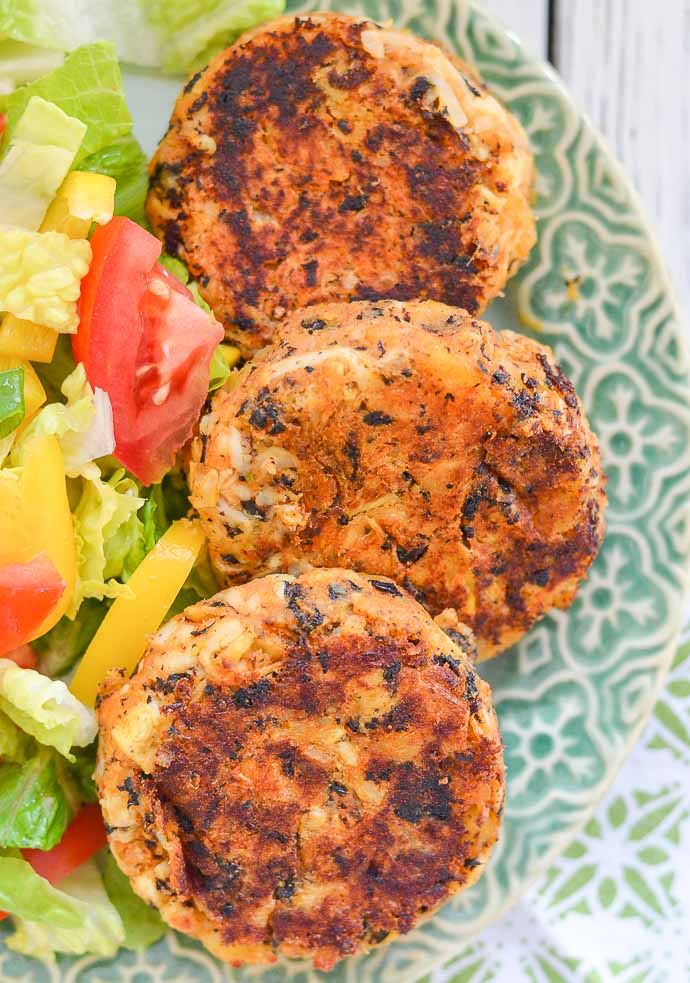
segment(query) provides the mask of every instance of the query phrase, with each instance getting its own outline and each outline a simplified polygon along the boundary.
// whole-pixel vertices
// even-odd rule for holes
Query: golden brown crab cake
[[[188,470],[192,501],[202,518],[215,566],[223,583],[238,583],[264,573],[339,565],[391,577],[412,592],[434,615],[449,607],[475,631],[480,657],[491,656],[514,642],[550,608],[569,605],[602,540],[605,494],[598,447],[571,382],[556,368],[551,350],[514,332],[497,332],[463,312],[432,302],[390,302],[320,305],[289,316],[277,339],[247,366],[236,390],[216,394],[193,442]]]
[[[431,43],[364,19],[331,13],[283,17],[247,34],[187,82],[174,110],[170,125],[152,161],[148,214],[167,251],[185,261],[201,285],[201,292],[225,327],[228,338],[248,354],[270,341],[286,312],[319,302],[382,298],[432,298],[479,313],[527,257],[536,237],[530,202],[533,162],[524,131],[469,67]]]
[[[237,964],[271,962],[276,954],[310,958],[319,969],[410,930],[422,917],[477,880],[497,839],[504,796],[502,747],[489,687],[472,669],[472,634],[461,626],[446,636],[421,606],[389,580],[338,569],[316,569],[297,577],[274,575],[226,591],[173,619],[154,636],[133,679],[111,678],[98,710],[100,733],[96,779],[112,852],[138,894],[158,909],[168,924],[201,940],[217,957]]]

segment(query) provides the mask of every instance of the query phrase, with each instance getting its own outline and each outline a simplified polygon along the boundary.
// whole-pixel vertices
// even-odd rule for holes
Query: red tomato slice
[[[23,849],[22,854],[38,874],[44,877],[53,885],[65,877],[100,850],[106,843],[106,832],[99,806],[94,803],[82,807],[67,828],[60,842],[50,850],[44,851],[33,849]]]
[[[153,274],[164,280],[172,289],[188,298],[193,299],[191,291],[179,279],[160,263],[156,263],[153,272]]]
[[[33,648],[28,644],[24,644],[18,648],[6,653],[4,657],[16,663],[19,667],[24,668],[37,669],[37,659]]]
[[[146,484],[159,480],[174,463],[176,453],[189,437],[207,396],[210,359],[224,332],[220,324],[196,305],[188,289],[156,261],[162,248],[159,241],[129,219],[117,217],[95,231],[91,241],[94,259],[81,287],[79,330],[73,341],[74,358],[83,362],[90,383],[107,391],[112,403],[116,443],[115,456]]]
[[[32,638],[58,602],[65,589],[65,582],[47,555],[42,553],[28,563],[7,565],[0,568],[0,656],[10,653]]]
[[[105,224],[97,226],[91,238],[93,256],[89,271],[81,282],[79,305],[79,330],[71,339],[75,360],[83,362],[88,374],[90,362],[99,358],[118,341],[122,347],[136,336],[138,304],[146,285],[146,278],[161,253],[161,245],[155,238],[126,217],[115,217]],[[136,357],[136,348],[131,354]]]

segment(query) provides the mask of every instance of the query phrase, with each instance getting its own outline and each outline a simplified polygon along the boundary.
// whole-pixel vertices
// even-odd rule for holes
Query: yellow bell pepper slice
[[[116,181],[109,176],[87,172],[72,171],[68,174],[48,210],[40,227],[41,232],[58,231],[73,239],[87,239],[92,222],[104,224],[113,216]],[[15,355],[24,360],[47,363],[52,361],[59,333],[48,327],[7,314],[0,324],[0,355]]]
[[[57,332],[45,326],[7,314],[0,323],[0,356],[15,355],[23,360],[29,360],[42,363],[50,363],[53,358],[58,337]]]
[[[0,566],[24,562],[30,559],[33,542],[31,525],[26,525],[21,472],[4,468],[0,470]]]
[[[233,369],[240,359],[241,355],[240,349],[227,343],[223,343],[219,346],[219,350],[228,368],[229,369]]]
[[[45,391],[32,365],[18,357],[0,354],[0,372],[21,366],[24,370],[24,391],[25,415],[22,427],[30,421],[47,399]]]
[[[65,612],[73,596],[76,574],[76,548],[72,516],[70,511],[61,451],[56,436],[50,435],[35,438],[27,444],[21,469],[0,469],[0,566],[17,563],[26,563],[43,551],[47,554],[66,583],[65,590],[57,606],[34,637],[38,637],[50,629]]]
[[[172,524],[153,549],[145,558],[127,583],[134,597],[122,597],[115,600],[95,635],[75,673],[70,689],[81,702],[90,707],[95,705],[98,689],[109,670],[122,667],[128,675],[133,672],[145,650],[148,636],[158,629],[195,563],[204,541],[204,536],[198,524],[185,520],[180,520]]]
[[[83,239],[87,238],[93,221],[103,225],[113,216],[116,181],[110,176],[95,173],[72,171],[65,179],[48,210],[40,227],[40,232],[57,231],[67,235],[70,239]]]
[[[24,452],[22,478],[23,521],[29,531],[30,554],[18,559],[25,562],[41,552],[46,552],[65,582],[65,590],[57,606],[41,627],[34,637],[38,637],[54,626],[70,606],[74,593],[77,568],[77,555],[73,519],[69,505],[63,459],[57,438],[52,434],[31,439]]]

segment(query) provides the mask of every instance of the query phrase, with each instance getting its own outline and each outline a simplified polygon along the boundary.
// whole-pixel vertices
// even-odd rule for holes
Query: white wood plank
[[[517,35],[532,52],[543,57],[547,57],[548,41],[548,0],[491,0],[485,0],[486,7],[502,19],[506,26]]]
[[[556,10],[555,51],[557,66],[578,101],[613,145],[643,197],[648,216],[655,225],[679,295],[687,312],[690,308],[690,0],[559,0]]]

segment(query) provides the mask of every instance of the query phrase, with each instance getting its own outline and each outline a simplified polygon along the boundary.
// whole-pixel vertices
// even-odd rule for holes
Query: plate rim
[[[577,838],[595,813],[628,757],[639,741],[666,681],[684,626],[684,618],[690,596],[690,547],[686,547],[677,603],[667,618],[669,638],[655,659],[657,672],[654,684],[645,695],[636,724],[630,729],[622,746],[610,759],[616,762],[608,770],[576,823],[555,836],[549,848],[525,880],[499,905],[488,910],[474,921],[467,935],[459,934],[452,953],[428,952],[423,969],[397,969],[396,983],[417,983],[422,975],[433,972],[453,959],[474,942],[487,927],[502,918],[508,910],[519,904],[567,846]],[[682,348],[685,364],[690,364],[689,324],[661,249],[655,223],[649,217],[646,204],[610,143],[581,106],[556,68],[541,56],[481,0],[454,0],[453,6],[464,7],[476,16],[489,28],[508,38],[518,49],[522,58],[558,92],[561,103],[585,126],[593,144],[604,157],[617,187],[624,189],[629,202],[629,211],[639,222],[639,233],[648,248],[647,259],[669,309],[675,328],[674,337]],[[203,955],[213,960],[213,965],[224,979],[235,980],[234,970],[204,950]],[[682,459],[690,466],[690,443],[682,449]],[[290,960],[290,965],[298,976],[303,961]],[[681,510],[690,520],[690,496]],[[258,980],[271,971],[271,967],[258,968]],[[690,390],[683,400],[684,407],[690,412]],[[173,965],[175,979],[184,979]],[[79,971],[78,963],[74,963],[71,972]],[[111,965],[118,955],[106,962]],[[63,967],[56,966],[59,974]],[[1,941],[0,948],[6,951]]]

